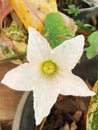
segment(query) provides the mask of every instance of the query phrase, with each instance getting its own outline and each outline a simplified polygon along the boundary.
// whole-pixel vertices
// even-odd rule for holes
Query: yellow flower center
[[[57,72],[58,67],[57,66],[53,61],[49,60],[42,63],[42,72],[45,74],[50,75],[55,74],[56,70]]]

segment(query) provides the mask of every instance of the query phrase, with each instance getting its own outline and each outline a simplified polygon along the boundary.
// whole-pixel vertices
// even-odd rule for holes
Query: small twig
[[[39,130],[42,130],[44,125],[46,121],[46,117],[45,117],[42,122],[40,127]]]
[[[92,90],[92,87],[88,80],[85,80],[85,82],[90,90]]]

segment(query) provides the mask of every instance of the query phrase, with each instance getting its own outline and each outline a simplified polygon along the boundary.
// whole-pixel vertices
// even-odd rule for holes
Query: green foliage
[[[69,14],[76,16],[80,13],[79,9],[73,4],[71,5],[69,5],[68,8],[68,14],[71,15]]]
[[[49,42],[51,47],[54,48],[60,44],[71,36],[74,36],[75,35],[74,32],[65,25],[63,20],[60,14],[58,13],[53,13],[49,14],[46,16],[44,28],[44,36],[48,41]]]
[[[94,56],[98,54],[98,31],[93,32],[88,38],[88,41],[90,45],[87,49],[86,52],[86,56],[90,59],[94,57]]]
[[[76,22],[76,26],[77,25],[79,29],[84,30],[90,33],[94,32],[96,29],[95,27],[89,24],[85,24],[83,23],[79,20],[77,20]]]

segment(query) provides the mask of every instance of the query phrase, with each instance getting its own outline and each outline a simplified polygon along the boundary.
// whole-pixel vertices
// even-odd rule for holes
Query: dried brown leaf
[[[67,122],[64,126],[65,127],[60,128],[60,130],[70,130],[69,125]]]
[[[70,130],[76,130],[77,128],[77,126],[75,122],[76,121],[72,122]]]
[[[73,116],[73,120],[76,122],[78,122],[80,119],[83,113],[81,112],[83,111],[77,111]]]
[[[7,14],[10,14],[8,13],[12,10],[11,5],[9,0],[0,0],[0,28],[2,28],[2,24],[3,20]]]

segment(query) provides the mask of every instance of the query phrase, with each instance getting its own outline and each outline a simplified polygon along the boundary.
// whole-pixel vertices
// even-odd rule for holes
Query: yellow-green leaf
[[[96,93],[96,95],[95,96],[91,98],[91,100],[88,111],[87,116],[87,121],[86,125],[87,129],[85,130],[98,130],[98,79],[96,83],[94,86],[93,91],[97,92]]]

